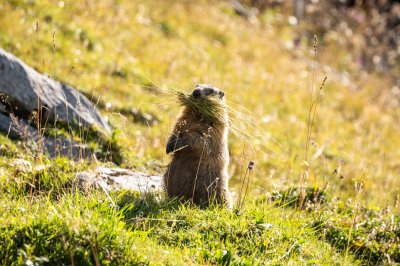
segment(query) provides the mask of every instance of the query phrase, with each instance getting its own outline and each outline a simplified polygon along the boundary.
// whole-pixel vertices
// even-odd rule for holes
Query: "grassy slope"
[[[0,228],[0,238],[2,246],[1,262],[6,265],[16,262],[23,263],[28,259],[32,261],[39,261],[41,257],[46,257],[50,262],[79,265],[94,264],[94,257],[98,258],[102,264],[110,264],[117,265],[150,262],[155,265],[162,263],[173,265],[204,264],[232,264],[253,265],[268,262],[275,265],[291,263],[295,265],[302,263],[313,263],[331,265],[337,262],[343,264],[343,257],[335,252],[327,243],[320,242],[309,227],[305,225],[299,213],[287,213],[282,209],[272,208],[264,205],[250,208],[239,216],[234,213],[211,208],[205,211],[169,203],[154,203],[147,199],[146,203],[128,195],[116,201],[124,208],[118,212],[111,208],[107,199],[102,195],[94,193],[89,196],[75,195],[65,195],[58,200],[57,205],[43,198],[41,202],[30,203],[27,199],[11,200],[2,200],[1,206],[3,214],[0,220],[4,224]],[[129,199],[128,205],[123,204]]]
[[[10,1],[0,4],[0,46],[12,52],[40,71],[76,86],[83,91],[99,95],[115,109],[137,107],[144,111],[156,114],[162,121],[159,125],[151,127],[137,125],[112,112],[103,110],[119,131],[117,140],[124,150],[124,166],[158,170],[169,160],[164,154],[164,144],[177,111],[170,99],[155,91],[154,87],[190,90],[197,83],[210,83],[224,90],[231,106],[243,112],[252,123],[247,129],[252,138],[232,134],[230,138],[232,187],[237,192],[242,169],[252,159],[256,164],[252,185],[252,197],[259,198],[269,192],[297,185],[303,169],[312,77],[312,49],[290,53],[284,49],[284,43],[292,37],[291,29],[272,12],[265,14],[259,26],[251,25],[234,15],[227,3],[218,1],[123,1],[88,1],[81,2],[66,1],[64,6],[52,1]],[[17,157],[34,160],[22,155],[22,149],[0,135],[3,144],[1,162],[2,190],[9,186],[11,177],[16,175],[19,184],[12,195],[2,195],[1,208],[6,210],[1,218],[5,222],[8,238],[18,231],[31,236],[30,232],[38,222],[40,228],[55,227],[47,233],[57,243],[72,241],[77,257],[95,253],[91,245],[96,242],[106,259],[123,257],[132,261],[155,261],[215,263],[221,262],[231,256],[233,262],[267,260],[274,264],[291,262],[295,264],[314,260],[318,264],[344,260],[345,254],[337,254],[328,246],[320,243],[308,225],[305,214],[276,209],[265,203],[249,207],[241,217],[218,210],[193,210],[189,208],[169,208],[166,203],[160,207],[161,211],[145,213],[145,217],[161,219],[159,223],[146,220],[131,227],[127,219],[132,213],[113,212],[107,205],[104,195],[84,196],[70,192],[55,200],[40,195],[32,204],[24,196],[30,195],[23,188],[31,174],[20,174],[10,162]],[[322,100],[319,104],[312,137],[313,141],[309,156],[310,171],[307,184],[323,186],[329,182],[328,192],[343,201],[349,199],[370,207],[392,205],[400,181],[396,177],[399,167],[398,111],[387,107],[389,96],[384,92],[387,82],[368,75],[361,83],[363,90],[351,91],[329,75]],[[20,248],[28,253],[13,254],[22,259],[30,254],[41,256],[40,247],[30,249],[15,241],[9,250]],[[330,53],[320,58],[342,67],[346,55],[343,51],[337,52],[335,58]],[[89,225],[95,223],[93,230],[114,232],[110,238],[93,235]],[[56,245],[54,254],[60,254],[69,260],[71,250]],[[90,214],[77,217],[73,211],[64,210],[70,204]],[[44,173],[52,178],[70,170],[55,167],[53,174]],[[355,180],[364,182],[364,189],[358,193],[353,190]],[[315,82],[317,87],[324,75],[323,70],[317,67]],[[84,163],[66,167],[74,170],[90,167]],[[272,224],[271,230],[261,230],[257,223]],[[174,219],[185,220],[185,226],[167,222]],[[125,248],[127,242],[137,244],[135,249]],[[27,215],[12,210],[19,208],[28,210]],[[67,175],[60,186],[64,189],[69,180]],[[42,210],[56,210],[50,214],[41,214]],[[19,223],[21,217],[27,217],[24,226]],[[205,233],[208,228],[217,233],[210,235]],[[340,167],[341,171],[338,175],[331,174]],[[58,164],[52,162],[42,164],[53,166]],[[131,209],[141,205],[131,203]],[[249,232],[238,236],[237,231]],[[65,233],[69,240],[62,240]]]

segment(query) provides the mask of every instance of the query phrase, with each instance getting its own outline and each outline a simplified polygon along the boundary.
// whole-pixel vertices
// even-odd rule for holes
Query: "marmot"
[[[168,140],[166,152],[168,154],[172,153],[172,159],[168,166],[163,178],[166,192],[169,198],[177,198],[182,201],[190,201],[197,205],[208,205],[212,203],[222,204],[230,208],[232,207],[232,201],[228,186],[229,179],[228,174],[229,155],[228,148],[228,134],[229,120],[223,91],[209,85],[202,84],[198,84],[190,95],[179,93],[179,100],[183,108],[174,126],[173,131]]]

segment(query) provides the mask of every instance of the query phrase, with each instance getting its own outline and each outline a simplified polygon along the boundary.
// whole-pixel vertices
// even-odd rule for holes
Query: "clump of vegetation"
[[[294,187],[283,191],[276,191],[272,193],[271,197],[271,201],[275,202],[279,206],[287,206],[294,207],[302,209],[302,208],[309,209],[314,209],[315,207],[325,203],[329,201],[329,197],[325,191],[325,189],[321,189],[317,187],[308,187],[304,189],[298,187]]]
[[[322,240],[329,242],[336,248],[346,253],[350,253],[367,265],[375,265],[388,262],[395,263],[400,263],[399,252],[400,216],[392,212],[389,206],[381,210],[375,210],[363,207],[358,203],[353,204],[351,201],[344,203],[333,198],[326,193],[325,189],[320,189],[316,187],[306,187],[304,196],[299,188],[295,187],[287,190],[272,193],[270,200],[274,203],[281,207],[307,211],[308,220],[309,226],[315,230]]]
[[[320,216],[314,220],[313,226],[321,232],[321,238],[327,241],[337,248],[344,251],[349,252],[369,265],[374,265],[388,263],[400,263],[400,248],[399,244],[400,234],[400,216],[392,213],[385,213],[385,210],[377,211],[356,206],[355,208],[344,208],[340,209],[335,212],[331,210],[326,210],[318,215]]]
[[[37,201],[30,203],[23,200],[16,202],[5,201],[3,197],[1,206],[3,214],[0,219],[2,223],[0,227],[0,261],[6,265],[19,264],[32,265],[51,265],[58,264],[87,265],[144,264],[149,263],[144,251],[152,245],[151,241],[144,241],[143,237],[126,229],[118,214],[99,197],[93,194],[90,198],[78,194],[74,196],[65,194],[55,205],[43,198],[43,202]],[[145,244],[136,249],[137,242]],[[18,217],[13,209],[17,209]]]
[[[176,92],[178,101],[182,106],[188,107],[195,111],[200,115],[207,121],[219,123],[226,123],[226,114],[225,105],[220,101],[212,97],[208,98],[202,98],[196,99],[190,94],[186,94],[182,92]]]

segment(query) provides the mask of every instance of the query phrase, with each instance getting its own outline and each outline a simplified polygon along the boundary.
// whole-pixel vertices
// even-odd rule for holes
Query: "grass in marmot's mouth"
[[[212,98],[206,99],[205,98],[195,99],[192,95],[177,91],[175,94],[177,95],[178,101],[182,106],[189,107],[198,112],[204,119],[213,123],[225,123],[225,105],[221,103],[221,102],[217,100]]]

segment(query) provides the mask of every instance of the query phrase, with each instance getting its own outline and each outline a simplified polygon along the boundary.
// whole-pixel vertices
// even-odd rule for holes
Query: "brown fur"
[[[185,106],[182,111],[175,124],[169,143],[174,142],[175,146],[171,161],[164,176],[164,186],[168,196],[171,198],[177,198],[184,201],[191,201],[196,204],[201,205],[207,205],[213,202],[226,205],[232,207],[231,196],[228,187],[228,170],[229,156],[227,139],[229,122],[227,112],[219,122],[210,122],[206,121],[193,109]],[[225,104],[222,99],[220,104]]]

